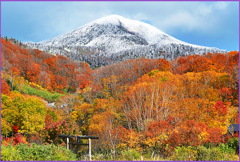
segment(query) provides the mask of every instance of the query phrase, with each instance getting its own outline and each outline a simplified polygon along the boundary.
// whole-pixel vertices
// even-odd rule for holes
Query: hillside
[[[212,160],[216,161],[227,160],[239,160],[239,155],[235,153],[239,150],[239,134],[233,134],[234,138],[229,136],[223,137],[227,132],[228,125],[239,123],[239,51],[233,51],[226,53],[209,53],[201,55],[192,55],[178,58],[171,61],[163,59],[152,59],[142,58],[127,60],[91,70],[87,63],[73,61],[66,57],[59,55],[54,55],[35,49],[30,49],[16,41],[1,39],[1,129],[2,141],[1,160],[45,160],[49,159],[53,160],[86,160],[88,148],[83,147],[76,153],[68,151],[61,146],[66,146],[66,141],[58,139],[58,134],[84,135],[99,136],[99,140],[92,140],[93,160],[160,160],[166,161],[175,160]],[[47,156],[40,156],[43,151]],[[55,151],[49,152],[50,147]],[[48,103],[54,103],[51,107]],[[27,150],[28,154],[22,153]],[[73,138],[71,142],[76,142]]]

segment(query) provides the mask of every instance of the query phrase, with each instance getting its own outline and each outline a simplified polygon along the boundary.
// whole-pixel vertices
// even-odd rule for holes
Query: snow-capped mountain
[[[162,57],[168,59],[173,59],[179,56],[189,55],[194,54],[201,54],[209,52],[227,52],[224,50],[220,50],[217,48],[200,46],[187,43],[179,40],[146,23],[135,20],[131,20],[117,15],[113,15],[106,17],[102,18],[89,23],[74,30],[49,40],[44,41],[37,43],[27,43],[31,46],[43,50],[54,53],[58,53],[69,56],[76,60],[82,61],[81,57],[87,57],[82,55],[81,51],[88,50],[92,56],[104,56],[112,59],[114,57],[122,56],[126,59],[129,59],[139,57],[135,55],[151,58],[158,58]]]

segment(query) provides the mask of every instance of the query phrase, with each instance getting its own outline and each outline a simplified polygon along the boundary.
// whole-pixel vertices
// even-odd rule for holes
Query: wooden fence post
[[[91,162],[91,139],[89,137],[89,159]]]
[[[80,145],[78,146],[84,145],[88,145],[89,147],[89,159],[91,162],[91,139],[99,139],[99,137],[95,136],[84,136],[86,135],[81,136],[77,136],[63,134],[59,134],[58,137],[68,138],[67,139],[67,147],[68,151],[70,148],[70,144],[73,145]],[[74,138],[76,137],[76,143],[70,143],[69,138]],[[81,143],[81,139],[88,139],[89,142],[87,143]]]
[[[69,138],[67,136],[67,148],[69,151]]]

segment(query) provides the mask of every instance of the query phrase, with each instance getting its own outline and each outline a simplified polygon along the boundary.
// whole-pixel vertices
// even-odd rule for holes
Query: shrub
[[[183,147],[177,147],[175,150],[175,152],[171,158],[172,160],[185,161],[193,160],[198,161],[221,161],[225,160],[229,161],[236,160],[240,159],[236,156],[234,155],[234,151],[233,149],[228,147],[227,145],[221,144],[221,145],[217,147],[215,146],[211,148],[207,148],[203,146],[191,147],[193,146]]]
[[[11,145],[1,145],[1,161],[11,161],[18,160],[22,160],[18,151],[19,150],[14,149],[16,148]]]
[[[27,142],[26,137],[25,137],[20,133],[16,133],[15,135],[9,138],[9,137],[4,138],[6,139],[2,138],[1,140],[1,144],[6,146],[9,145],[17,145],[21,143],[26,144],[27,144]]]
[[[127,160],[132,161],[134,160],[138,160],[140,158],[140,154],[135,150],[134,149],[130,149],[128,150],[122,152],[124,153],[122,153],[124,158]]]
[[[224,153],[225,153],[233,155],[235,152],[235,148],[230,147],[228,144],[220,144],[219,148],[223,154]]]
[[[196,150],[192,149],[192,147],[190,146],[188,147],[176,147],[175,152],[176,153],[172,156],[173,160],[182,161],[195,161],[196,159]]]
[[[196,154],[197,152],[196,159],[198,161],[204,161],[209,160],[209,151],[206,147],[202,146],[200,146],[196,148]]]
[[[77,160],[76,155],[69,150],[68,151],[65,147],[53,145],[54,144],[48,145],[43,145],[31,144],[30,147],[26,144],[20,144],[14,147],[10,145],[8,146],[2,146],[1,155],[1,160],[4,161],[22,161],[20,160],[29,161],[67,161],[65,160],[70,161]]]
[[[239,153],[239,138],[238,137],[236,138],[231,138],[227,144],[226,145],[231,148],[235,150],[235,153]]]
[[[14,138],[13,139],[13,145],[17,145],[21,143],[27,143],[26,140],[27,139],[20,134],[22,133],[16,133]]]

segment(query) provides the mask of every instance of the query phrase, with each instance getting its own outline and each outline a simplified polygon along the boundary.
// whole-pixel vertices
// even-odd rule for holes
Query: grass
[[[228,146],[223,144],[217,147],[215,146],[208,148],[203,146],[191,147],[193,146],[183,147],[177,147],[172,154],[168,157],[163,158],[160,154],[153,152],[148,155],[139,152],[133,149],[129,149],[121,151],[114,157],[112,152],[108,152],[103,153],[93,152],[92,157],[92,161],[123,161],[121,160],[128,161],[187,161],[239,161],[239,156],[235,154],[234,149],[227,147]],[[48,145],[38,145],[33,143],[29,145],[25,144],[20,144],[16,146],[9,145],[7,146],[2,145],[1,154],[1,161],[16,161],[20,160],[29,161],[41,160],[55,161],[59,160],[62,161],[69,160],[67,161],[89,160],[87,153],[83,154],[84,155],[79,156],[71,151],[66,149],[66,147],[62,146],[57,146],[52,144]]]
[[[64,95],[59,93],[54,92],[56,93],[52,93],[46,90],[39,90],[31,87],[27,85],[24,85],[23,88],[23,93],[30,95],[35,95],[44,99],[49,102],[53,102],[60,98],[62,96]]]
[[[15,147],[11,145],[5,146],[3,145],[1,148],[1,160],[4,161],[41,161],[45,160],[50,161],[76,161],[78,160],[75,154],[65,148],[66,147],[60,146],[55,146],[54,144],[46,145],[38,145],[33,143],[28,146],[28,144],[20,144],[16,146]]]

